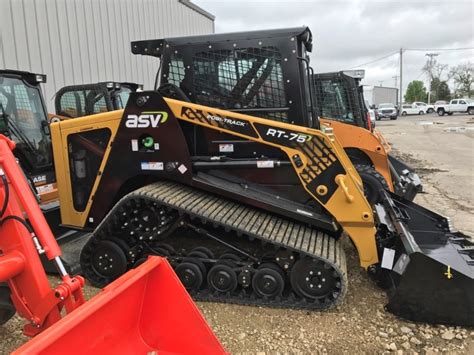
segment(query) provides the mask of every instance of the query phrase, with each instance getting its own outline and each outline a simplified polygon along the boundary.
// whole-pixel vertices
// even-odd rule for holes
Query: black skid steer
[[[464,325],[473,325],[473,289],[472,245],[463,234],[452,231],[447,219],[384,191],[382,203],[370,207],[363,194],[362,183],[348,157],[331,132],[288,124],[162,97],[158,92],[132,93],[124,111],[116,111],[53,123],[51,128],[63,224],[94,231],[81,253],[81,267],[87,278],[95,285],[107,284],[143,261],[150,254],[166,255],[192,296],[200,300],[311,309],[327,309],[341,302],[348,287],[345,257],[340,239],[349,236],[356,246],[361,265],[389,290],[389,310],[411,320]],[[238,158],[222,159],[209,150],[209,134],[223,132],[246,141],[252,149]],[[69,149],[61,148],[65,141]]]

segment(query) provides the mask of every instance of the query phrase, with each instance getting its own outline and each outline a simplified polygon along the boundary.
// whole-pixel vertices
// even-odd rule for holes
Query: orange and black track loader
[[[0,222],[0,324],[7,322],[16,312],[27,321],[23,333],[34,338],[15,352],[15,354],[81,354],[154,353],[223,354],[224,350],[165,259],[157,257],[151,257],[118,279],[89,301],[85,301],[82,291],[84,280],[81,276],[70,277],[60,259],[61,251],[37,203],[36,199],[12,152],[16,144],[0,134],[0,175],[1,179],[0,196],[1,203]],[[57,268],[62,281],[55,287],[51,286],[41,265],[39,254],[44,254]],[[188,335],[187,340],[183,342],[182,334]]]
[[[390,191],[409,200],[413,200],[416,194],[423,191],[421,180],[411,167],[390,154],[391,147],[381,133],[377,131],[370,119],[363,95],[363,88],[360,82],[365,76],[365,70],[350,70],[346,71],[312,74],[311,78],[313,85],[313,98],[320,117],[321,122],[333,128],[336,135],[340,140],[351,160],[359,169],[359,173],[364,181],[373,180],[374,171],[386,181]],[[372,184],[366,184],[369,189]],[[368,169],[373,171],[364,171]]]
[[[334,134],[323,126],[319,130],[218,109],[164,97],[156,91],[132,93],[124,111],[114,111],[51,124],[54,157],[60,194],[62,223],[93,232],[82,251],[81,266],[84,274],[94,285],[103,286],[145,260],[148,255],[166,256],[190,294],[198,300],[319,310],[332,307],[342,302],[349,283],[342,239],[348,236],[356,247],[361,265],[389,292],[388,310],[408,319],[439,323],[472,325],[473,303],[472,288],[473,284],[472,245],[463,234],[453,231],[447,219],[383,190],[380,204],[371,206],[364,197],[362,181]],[[212,151],[213,136],[224,133],[248,144],[249,148],[238,157],[225,157]],[[437,304],[432,304],[433,294],[438,294]]]
[[[219,34],[138,41],[132,43],[132,53],[160,57],[160,87],[155,87],[165,96],[224,109],[297,125],[316,128],[321,124],[331,127],[362,178],[367,198],[372,204],[380,200],[379,189],[386,189],[412,201],[421,188],[421,182],[412,169],[388,154],[388,144],[376,133],[372,132],[357,80],[334,73],[326,74],[330,79],[329,84],[326,76],[315,75],[309,63],[309,53],[312,49],[312,36],[309,27]],[[237,158],[251,146],[247,142],[223,134],[215,133],[209,143],[215,153],[232,158]]]

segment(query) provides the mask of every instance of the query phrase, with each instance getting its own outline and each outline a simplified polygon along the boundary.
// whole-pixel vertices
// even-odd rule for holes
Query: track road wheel
[[[317,260],[306,257],[297,261],[291,271],[290,279],[293,290],[300,296],[310,301],[319,301],[324,308],[325,304],[329,307],[334,304],[337,299],[342,293],[342,279],[340,274],[329,264],[321,260]]]
[[[238,255],[231,253],[225,253],[219,257],[219,260],[227,260],[235,262],[240,262],[241,260],[241,259]]]
[[[188,261],[184,261],[176,267],[175,271],[185,288],[190,292],[194,291],[198,291],[203,283],[204,277],[202,270],[198,264],[193,262]]]
[[[212,291],[223,293],[233,292],[238,286],[238,279],[236,273],[229,265],[221,264],[217,264],[211,268],[208,274],[207,279],[209,287]]]
[[[285,283],[284,274],[279,267],[273,264],[262,264],[255,273],[252,280],[252,286],[255,293],[259,296],[263,298],[267,298],[272,299],[276,297],[281,296],[285,287]]]
[[[112,281],[127,271],[127,258],[122,248],[114,242],[109,240],[101,240],[96,246],[92,252],[91,259],[91,264],[92,268],[95,273],[90,279],[96,280],[105,280],[105,284]],[[101,284],[103,283],[97,282]]]
[[[153,251],[160,256],[167,257],[173,256],[176,253],[174,249],[171,245],[164,243],[160,243],[153,247]]]
[[[214,255],[211,250],[205,247],[196,247],[191,251],[190,255],[195,252],[197,252],[201,254],[201,255],[205,255],[204,258],[213,259],[215,258]]]
[[[16,310],[11,300],[10,295],[10,291],[7,285],[5,284],[0,284],[0,325],[4,324],[15,315]]]
[[[364,193],[370,205],[374,205],[375,203],[379,202],[380,198],[380,189],[388,190],[389,188],[387,183],[383,176],[375,170],[372,166],[364,164],[356,164],[355,167],[361,178],[363,182],[364,189]]]

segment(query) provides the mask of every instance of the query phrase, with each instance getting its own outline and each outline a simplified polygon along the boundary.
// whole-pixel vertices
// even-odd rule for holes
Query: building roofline
[[[179,4],[180,3],[195,11],[213,21],[215,20],[215,16],[208,12],[204,10],[204,9],[190,1],[191,0],[179,0]]]

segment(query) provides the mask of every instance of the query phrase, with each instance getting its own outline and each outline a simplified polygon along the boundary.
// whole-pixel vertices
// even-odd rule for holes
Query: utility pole
[[[395,82],[394,87],[397,87],[397,83],[399,76],[397,75],[391,77],[395,80]]]
[[[400,48],[400,71],[399,75],[400,79],[399,85],[400,83],[399,89],[400,93],[399,94],[399,110],[401,107],[401,105],[403,101],[402,87],[402,79],[403,61],[403,48]]]
[[[439,55],[439,53],[427,53],[424,55],[430,57],[428,67],[429,65],[429,83],[428,100],[428,104],[430,104],[431,96],[431,89],[432,91],[431,85],[433,78],[432,69],[433,71],[433,64],[434,60],[433,57],[435,57]]]

